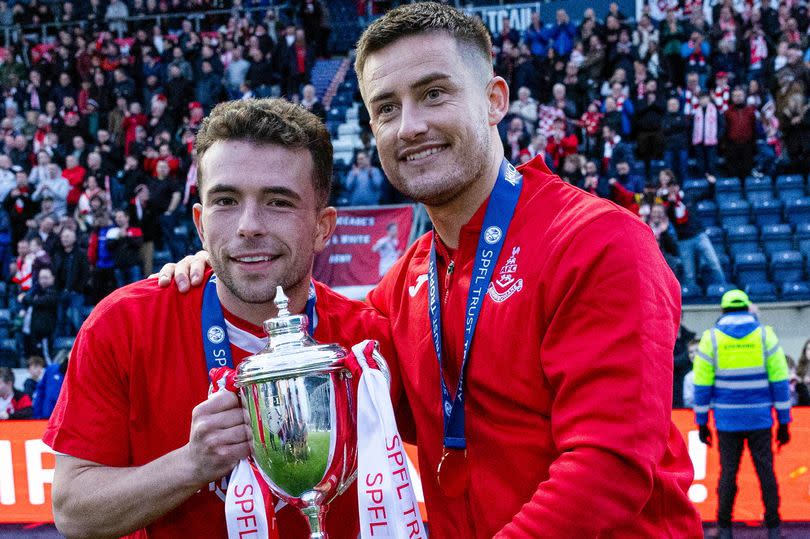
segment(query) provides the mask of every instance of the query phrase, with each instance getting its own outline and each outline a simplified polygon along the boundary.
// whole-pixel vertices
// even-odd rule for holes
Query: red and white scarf
[[[760,68],[763,61],[767,58],[768,54],[767,45],[763,36],[756,35],[752,35],[750,39],[750,67],[754,69]]]
[[[684,100],[685,102],[684,111],[686,115],[693,115],[698,108],[700,108],[700,101],[699,97],[700,91],[699,87],[695,92],[693,92],[687,88],[684,94]]]
[[[694,116],[692,142],[693,145],[703,144],[709,146],[714,146],[718,144],[718,122],[717,109],[713,104],[709,103],[706,108],[705,113],[703,108],[699,106],[695,109]]]
[[[728,110],[729,106],[730,98],[730,94],[728,85],[721,87],[716,87],[713,92],[713,101],[719,112],[723,113]]]

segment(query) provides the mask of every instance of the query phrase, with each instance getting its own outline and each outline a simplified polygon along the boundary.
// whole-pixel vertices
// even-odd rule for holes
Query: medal
[[[506,232],[514,214],[522,187],[522,177],[512,165],[503,160],[485,212],[484,220],[479,238],[465,312],[467,316],[461,365],[456,394],[452,398],[443,378],[441,308],[438,296],[439,284],[437,272],[435,236],[432,243],[428,268],[428,314],[431,325],[431,334],[438,364],[444,428],[443,453],[437,468],[437,482],[442,492],[449,497],[461,496],[468,487],[470,477],[465,430],[465,372],[480,311],[492,278],[493,269],[505,241]]]
[[[451,498],[460,496],[466,489],[469,483],[469,477],[470,475],[466,449],[453,449],[445,447],[443,450],[443,454],[437,468],[437,481],[440,489],[444,495]]]

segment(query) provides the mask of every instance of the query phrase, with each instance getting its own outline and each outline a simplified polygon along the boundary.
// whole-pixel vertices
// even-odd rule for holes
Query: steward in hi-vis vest
[[[736,489],[736,477],[744,445],[747,440],[759,479],[765,504],[765,523],[769,531],[769,538],[778,538],[780,521],[778,487],[774,473],[771,434],[774,408],[778,418],[777,442],[780,447],[790,440],[788,425],[791,420],[791,406],[786,358],[773,329],[760,323],[757,317],[748,311],[751,303],[747,295],[738,289],[726,292],[721,301],[723,314],[714,327],[704,332],[694,362],[695,403],[694,408],[701,441],[711,447],[712,437],[708,425],[709,408],[713,408],[721,459],[721,475],[718,487],[718,525],[721,539],[731,537],[731,518]]]

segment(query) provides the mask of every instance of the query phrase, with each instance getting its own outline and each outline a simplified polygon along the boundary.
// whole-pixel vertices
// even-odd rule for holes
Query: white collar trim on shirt
[[[251,354],[255,354],[264,349],[267,344],[268,339],[258,337],[247,331],[236,326],[226,319],[227,331],[230,342],[235,346]]]

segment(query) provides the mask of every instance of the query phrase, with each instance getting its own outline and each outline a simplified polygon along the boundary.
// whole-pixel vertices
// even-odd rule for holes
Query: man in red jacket
[[[418,239],[369,295],[369,303],[389,318],[405,395],[396,405],[401,433],[417,444],[432,538],[601,537],[702,537],[700,521],[686,494],[693,472],[684,442],[671,421],[672,352],[679,321],[679,286],[660,254],[651,231],[636,217],[560,181],[539,158],[516,170],[504,161],[497,130],[509,107],[507,84],[492,73],[489,36],[481,21],[441,4],[417,3],[394,9],[369,27],[358,44],[356,70],[386,174],[396,189],[426,205],[436,231]],[[188,271],[188,260],[178,271]]]
[[[754,107],[745,103],[745,91],[739,86],[732,91],[732,106],[724,112],[726,128],[726,159],[729,174],[742,180],[748,176],[753,168],[754,158],[757,148],[755,141],[756,135],[756,117]]]
[[[661,256],[650,230],[637,218],[558,180],[538,158],[516,171],[504,162],[496,131],[509,106],[507,84],[491,72],[489,36],[480,21],[440,4],[418,3],[393,10],[368,28],[359,41],[355,66],[385,171],[392,184],[406,195],[425,204],[436,231],[417,240],[367,299],[390,319],[407,401],[398,404],[402,430],[414,429],[432,536],[443,537],[702,537],[699,519],[686,494],[693,471],[682,438],[671,421],[672,353],[680,312],[678,284]]]

